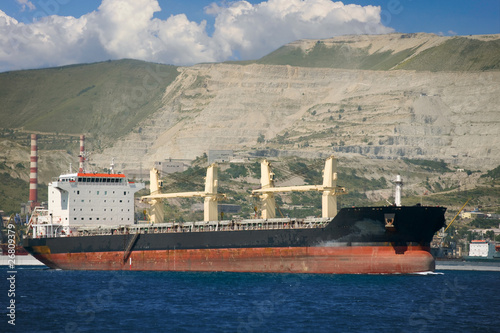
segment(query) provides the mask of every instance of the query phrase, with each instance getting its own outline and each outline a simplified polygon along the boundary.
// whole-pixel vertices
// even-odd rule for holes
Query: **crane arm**
[[[471,199],[469,198],[466,202],[461,208],[456,215],[448,225],[445,229],[444,232],[446,232],[446,231],[451,225],[455,220],[466,205]]]

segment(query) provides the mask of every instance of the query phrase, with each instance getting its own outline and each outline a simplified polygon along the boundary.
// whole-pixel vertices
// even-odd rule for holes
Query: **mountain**
[[[180,74],[165,91],[162,107],[150,118],[138,124],[136,129],[96,158],[102,166],[113,157],[127,156],[127,166],[147,165],[166,158],[194,158],[211,149],[229,149],[257,154],[274,154],[316,157],[334,153],[356,154],[383,159],[408,158],[438,160],[473,169],[488,169],[500,164],[499,132],[500,72],[496,69],[500,59],[498,48],[500,36],[442,37],[428,34],[370,36],[346,36],[320,41],[305,40],[292,43],[255,62],[215,64],[202,64],[178,69]],[[450,47],[457,43],[457,52],[464,58],[450,56]],[[299,52],[302,62],[295,63],[291,58]]]
[[[485,171],[500,166],[500,35],[441,37],[429,33],[345,36],[322,40],[303,40],[291,43],[256,61],[223,63],[178,67],[127,59],[54,68],[0,73],[0,142],[11,142],[0,147],[15,147],[0,150],[0,161],[12,177],[28,178],[28,133],[39,132],[47,161],[52,150],[57,150],[59,165],[51,164],[50,170],[41,162],[41,176],[47,181],[53,173],[67,169],[71,155],[76,166],[79,134],[85,134],[95,167],[107,168],[113,157],[119,169],[148,169],[154,162],[172,158],[193,159],[212,149],[230,149],[244,156],[296,156],[318,158],[334,153],[344,158],[369,158],[383,160],[403,159],[444,161],[455,167]],[[26,150],[18,154],[16,146]]]
[[[284,46],[257,61],[258,64],[289,65],[303,67],[316,67],[371,70],[406,70],[429,71],[473,71],[500,70],[500,40],[498,35],[486,35],[462,37],[442,37],[431,34],[418,33],[418,34],[362,35],[344,36],[323,40],[301,40]]]
[[[0,115],[2,128],[21,128],[26,131],[74,134],[86,133],[91,136],[116,139],[132,130],[137,123],[151,115],[160,107],[163,91],[179,74],[174,66],[162,65],[133,60],[119,60],[90,64],[76,65],[54,68],[0,73]]]

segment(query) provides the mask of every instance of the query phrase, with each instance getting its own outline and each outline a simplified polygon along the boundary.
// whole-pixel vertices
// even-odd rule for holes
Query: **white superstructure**
[[[495,247],[494,244],[491,244],[485,240],[472,240],[469,246],[469,256],[472,257],[481,257],[485,258],[492,257],[495,251]]]
[[[127,225],[134,224],[134,193],[144,188],[144,183],[128,182],[124,174],[100,173],[73,173],[60,176],[48,185],[48,210],[39,210],[35,217],[36,221],[31,221],[35,236],[64,235],[69,235],[82,226],[89,227]]]

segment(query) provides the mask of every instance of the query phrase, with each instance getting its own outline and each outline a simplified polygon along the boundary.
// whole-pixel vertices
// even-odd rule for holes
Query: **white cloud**
[[[25,11],[27,7],[30,11],[31,11],[37,8],[35,6],[31,1],[27,0],[17,0],[15,1],[21,5],[21,11]]]
[[[380,7],[352,5],[345,5],[341,2],[334,2],[327,0],[270,0],[256,5],[252,5],[245,1],[236,2],[226,8],[220,8],[217,12],[212,5],[209,11],[217,13],[215,25],[214,39],[218,40],[221,44],[228,43],[231,49],[238,51],[243,58],[247,59],[260,57],[287,43],[298,39],[309,38],[326,38],[346,34],[367,34],[392,32],[393,30],[382,25],[380,21]]]
[[[179,65],[188,65],[201,62],[222,61],[235,58],[256,59],[291,41],[303,38],[326,38],[343,34],[387,33],[393,31],[380,23],[380,8],[371,6],[346,5],[328,0],[270,0],[253,5],[245,1],[232,2],[225,6],[213,4],[205,9],[206,13],[215,16],[214,33],[209,37],[205,20],[199,23],[188,20],[185,14],[173,15],[164,21],[153,17],[154,13],[161,10],[157,0],[103,0],[98,9],[79,18],[58,16],[49,16],[28,24],[19,22],[0,11],[0,71],[24,68],[32,68],[125,58],[132,58]],[[18,0],[29,7],[29,1]]]

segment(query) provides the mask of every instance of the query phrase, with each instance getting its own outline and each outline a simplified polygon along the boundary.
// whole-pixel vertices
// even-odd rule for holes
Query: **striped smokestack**
[[[79,165],[79,171],[77,172],[81,173],[84,172],[84,152],[85,148],[84,147],[85,137],[86,136],[82,135],[80,137],[80,146]]]
[[[37,172],[37,163],[38,159],[37,152],[37,135],[32,133],[31,138],[31,145],[30,164],[29,199],[30,207],[32,211],[38,204],[37,199],[37,183],[38,179]]]

